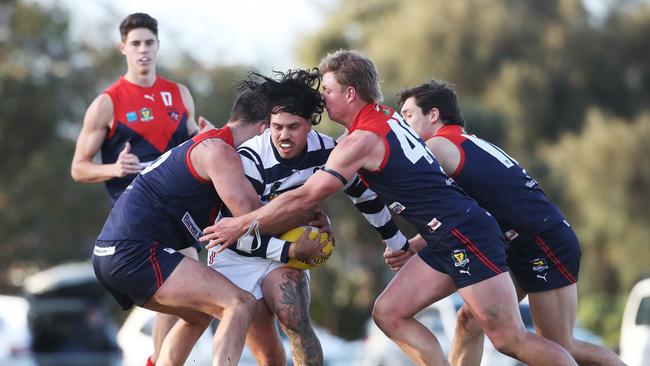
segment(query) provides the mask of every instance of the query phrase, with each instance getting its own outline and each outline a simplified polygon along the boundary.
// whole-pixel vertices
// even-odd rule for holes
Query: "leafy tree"
[[[650,146],[646,143],[650,137],[650,114],[641,115],[631,122],[609,116],[593,109],[588,115],[586,128],[581,135],[567,134],[556,144],[546,148],[543,156],[551,168],[552,182],[562,187],[563,198],[562,205],[580,237],[583,254],[581,266],[580,289],[586,295],[580,299],[584,303],[600,303],[587,305],[589,309],[599,305],[599,313],[585,313],[585,318],[590,319],[593,327],[599,327],[603,334],[618,334],[622,309],[622,300],[641,275],[650,275],[645,259],[650,257],[650,229],[647,224],[650,220],[650,211],[646,205],[650,200],[650,166],[644,162],[650,154]]]

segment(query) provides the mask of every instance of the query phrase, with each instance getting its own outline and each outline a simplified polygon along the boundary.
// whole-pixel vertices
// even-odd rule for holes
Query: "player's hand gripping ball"
[[[320,243],[327,243],[322,250],[322,255],[312,259],[312,263],[296,258],[290,258],[288,262],[288,266],[297,269],[311,269],[320,266],[328,260],[332,252],[334,245],[328,234],[319,232],[318,228],[312,227],[309,236],[310,239],[315,239],[319,236]],[[297,242],[304,232],[307,226],[302,226],[290,230],[284,233],[280,238],[280,239],[291,242]]]

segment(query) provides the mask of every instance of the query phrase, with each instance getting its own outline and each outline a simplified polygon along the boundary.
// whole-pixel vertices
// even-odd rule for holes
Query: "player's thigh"
[[[193,246],[190,246],[177,251],[187,257],[198,261],[199,257],[197,248]]]
[[[564,287],[547,291],[529,293],[529,300],[532,318],[536,329],[539,334],[546,338],[561,344],[568,344],[572,337],[572,330],[576,319],[577,303],[577,284],[572,284]]]
[[[157,312],[156,313],[157,320],[161,316],[168,320],[178,321],[179,318],[191,324],[199,324],[205,328],[209,325],[213,318],[212,316],[203,312],[194,309],[182,307],[172,307],[159,304],[154,301],[150,301],[144,305],[144,308]]]
[[[422,260],[419,255],[415,255],[400,269],[375,302],[374,314],[385,314],[390,313],[400,317],[411,317],[427,306],[453,293],[456,289],[453,281],[450,276],[435,269]]]
[[[193,259],[183,258],[177,266],[154,295],[152,300],[161,305],[174,308],[179,307],[193,309],[210,314],[216,315],[222,310],[236,305],[250,294],[240,289],[222,275]]]
[[[494,332],[503,330],[512,331],[525,331],[518,307],[517,294],[509,274],[505,272],[482,281],[458,290],[465,303],[474,316],[479,322],[486,333]]]
[[[262,289],[264,298],[271,311],[276,314],[281,322],[286,323],[284,318],[290,314],[307,313],[311,299],[309,275],[307,271],[294,269],[286,266],[279,266],[269,272],[265,277],[262,283]]]

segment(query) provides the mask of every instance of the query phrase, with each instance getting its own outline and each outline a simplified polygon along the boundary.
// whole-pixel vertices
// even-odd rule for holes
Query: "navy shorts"
[[[507,261],[518,284],[525,292],[541,292],[564,287],[577,282],[581,255],[580,245],[575,233],[567,222],[563,221],[557,225],[539,234],[529,241],[510,246],[507,251]]]
[[[98,240],[95,245],[92,260],[95,273],[98,280],[111,294],[117,301],[123,310],[127,310],[134,304],[142,306],[148,301],[169,276],[184,257],[182,254],[155,241],[150,242],[121,240],[117,241],[104,241]]]
[[[424,247],[418,254],[427,264],[436,270],[451,276],[457,288],[462,288],[485,280],[509,270],[506,261],[506,250],[504,238],[498,225],[494,219],[486,214],[477,216],[465,222],[453,229],[436,244],[430,244]]]

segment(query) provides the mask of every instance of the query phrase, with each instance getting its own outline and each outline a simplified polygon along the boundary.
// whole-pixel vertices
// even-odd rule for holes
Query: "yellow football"
[[[321,265],[329,259],[333,249],[333,243],[330,239],[328,234],[319,232],[318,228],[312,227],[309,236],[310,239],[314,239],[318,236],[321,243],[328,242],[322,249],[323,254],[313,260],[313,264],[296,258],[289,259],[288,266],[297,269],[310,269]],[[280,239],[292,242],[297,242],[300,238],[308,226],[302,226],[290,230],[281,235]]]

